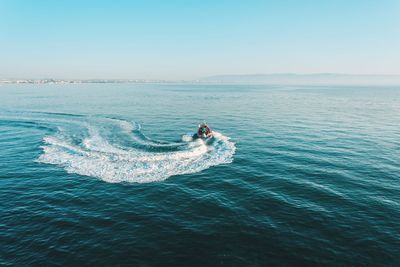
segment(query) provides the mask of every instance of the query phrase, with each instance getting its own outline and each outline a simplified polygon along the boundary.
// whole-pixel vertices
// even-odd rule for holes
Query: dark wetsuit
[[[198,132],[198,136],[203,136],[205,134],[206,136],[210,134],[211,131],[209,127],[205,126],[203,126],[199,128]]]

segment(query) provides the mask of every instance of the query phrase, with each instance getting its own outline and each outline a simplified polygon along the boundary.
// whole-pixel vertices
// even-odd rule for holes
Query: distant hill
[[[362,75],[340,74],[331,73],[309,74],[278,73],[280,74],[260,74],[238,75],[221,75],[211,76],[200,79],[200,81],[206,82],[227,83],[244,83],[267,84],[294,84],[301,85],[299,84],[331,85],[344,85],[348,84],[355,85],[400,85],[400,75]]]

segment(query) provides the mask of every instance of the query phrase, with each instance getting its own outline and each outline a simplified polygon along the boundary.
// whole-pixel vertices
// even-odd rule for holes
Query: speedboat
[[[213,133],[212,131],[206,123],[203,123],[198,126],[197,134],[196,132],[193,136],[194,139],[202,138],[200,139],[206,140],[211,139],[213,137]]]

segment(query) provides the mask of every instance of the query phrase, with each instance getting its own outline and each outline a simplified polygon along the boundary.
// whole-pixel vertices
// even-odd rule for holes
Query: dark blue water
[[[399,266],[400,260],[400,87],[281,87],[245,85],[142,85],[122,84],[76,85],[10,85],[0,87],[0,265],[24,265],[207,266]],[[203,119],[217,132],[214,142],[209,143],[189,138]]]

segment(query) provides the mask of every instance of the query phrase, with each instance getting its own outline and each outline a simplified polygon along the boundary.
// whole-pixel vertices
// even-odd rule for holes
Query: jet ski
[[[193,136],[193,139],[197,139],[200,138],[204,140],[208,140],[212,138],[213,137],[213,133],[212,131],[206,123],[203,123],[198,126],[197,134],[196,132]]]

